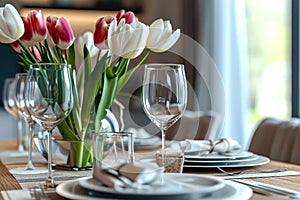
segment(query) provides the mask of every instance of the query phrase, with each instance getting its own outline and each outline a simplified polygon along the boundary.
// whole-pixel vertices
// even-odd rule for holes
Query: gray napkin
[[[153,163],[142,163],[136,162],[135,164],[129,163],[119,165],[112,168],[108,168],[100,170],[94,169],[93,173],[93,177],[97,180],[101,182],[105,185],[109,187],[116,188],[120,187],[127,188],[138,188],[142,186],[142,185],[146,185],[151,183],[155,181],[164,171],[162,167],[160,167]]]

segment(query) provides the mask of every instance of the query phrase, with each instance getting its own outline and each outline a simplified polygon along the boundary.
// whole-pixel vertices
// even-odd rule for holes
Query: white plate
[[[206,155],[199,155],[187,154],[185,153],[184,157],[188,159],[201,160],[226,160],[243,159],[248,158],[254,155],[253,154],[252,152],[241,152],[237,154],[229,154],[231,153],[226,154],[222,154],[214,153]]]
[[[134,149],[137,150],[144,150],[156,148],[160,146],[161,144],[161,138],[156,136],[152,136],[154,137],[144,138],[134,138]]]
[[[223,160],[204,160],[190,159],[186,159],[186,157],[184,161],[186,164],[191,163],[208,164],[212,164],[214,163],[218,164],[223,163],[221,164],[232,163],[239,163],[253,161],[259,158],[259,156],[257,155],[251,155],[253,156],[241,159],[237,159]]]
[[[56,193],[61,196],[70,199],[79,200],[86,199],[93,200],[106,199],[110,199],[110,200],[114,197],[113,196],[109,196],[102,193],[94,193],[88,190],[82,188],[78,183],[84,180],[89,179],[89,177],[85,177],[85,178],[78,179],[65,182],[58,185],[56,189]],[[249,187],[230,181],[227,180],[222,182],[226,185],[224,187],[210,194],[205,197],[205,200],[218,200],[216,199],[229,200],[250,199],[252,195],[252,191]],[[178,199],[175,197],[171,198],[174,199]],[[161,198],[156,198],[159,199]]]
[[[161,180],[157,180],[155,183],[151,184],[150,188],[144,189],[118,188],[120,189],[109,188],[105,186],[100,182],[92,178],[83,180],[79,182],[80,186],[86,189],[95,191],[103,193],[128,195],[132,196],[136,195],[141,196],[166,196],[187,195],[193,193],[207,193],[212,192],[218,190],[224,186],[223,180],[212,176],[203,175],[187,174],[165,173],[163,177],[163,183],[162,185]]]
[[[214,168],[221,167],[223,168],[227,167],[228,168],[233,167],[231,168],[238,167],[247,167],[258,166],[266,164],[270,162],[270,159],[266,157],[258,155],[258,159],[251,161],[242,162],[236,163],[222,163],[216,164],[218,163],[202,164],[198,163],[194,164],[184,164],[184,168]]]

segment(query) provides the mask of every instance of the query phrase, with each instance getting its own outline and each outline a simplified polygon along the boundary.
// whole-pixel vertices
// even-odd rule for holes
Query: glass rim
[[[180,63],[147,63],[149,64],[144,64],[145,69],[151,69],[149,70],[153,69],[160,70],[160,68],[165,67],[163,66],[170,67],[169,71],[170,70],[174,70],[179,69],[181,68],[184,69],[184,64]]]
[[[94,133],[92,134],[92,138],[99,136],[108,135],[112,136],[116,135],[121,136],[133,136],[133,133],[132,132],[124,131],[107,131],[109,132],[104,132]]]
[[[29,67],[29,69],[40,69],[40,66],[57,66],[61,67],[58,69],[62,69],[66,67],[67,68],[71,68],[71,64],[67,63],[31,63]],[[52,70],[52,68],[45,68],[48,70]]]

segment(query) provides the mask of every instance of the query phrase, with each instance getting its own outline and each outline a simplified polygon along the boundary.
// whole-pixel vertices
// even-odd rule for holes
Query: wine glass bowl
[[[151,103],[148,99],[144,100],[149,102],[144,102],[149,106],[145,110],[145,111],[147,115],[153,123],[161,129],[167,130],[170,127],[180,118],[185,108],[185,104],[172,102],[172,99],[177,99],[176,94],[172,93],[171,89],[158,84],[149,84],[148,86],[144,85],[146,91],[147,89],[148,91],[148,95],[150,96],[154,96],[158,95],[153,93],[157,93],[161,95],[156,97],[156,99],[151,99]]]
[[[35,168],[32,161],[32,141],[36,122],[32,119],[31,115],[29,112],[25,102],[27,98],[26,93],[26,82],[28,77],[28,73],[17,73],[15,76],[14,98],[15,103],[20,115],[21,116],[25,119],[29,126],[28,141],[28,157],[27,164],[25,168],[19,168],[11,169],[10,172],[14,174],[33,174],[46,173],[45,169],[41,168]]]
[[[14,94],[15,80],[14,78],[6,78],[4,82],[3,93],[3,104],[6,111],[10,114],[17,120],[20,118],[18,113],[18,109],[15,102],[14,98]]]
[[[22,119],[19,114],[19,113],[15,100],[14,96],[15,84],[15,78],[6,78],[4,82],[3,92],[2,97],[3,97],[3,101],[4,109],[11,115],[16,119],[17,123],[16,135],[18,147],[18,151],[21,153],[22,152],[24,152],[24,146],[22,141],[23,123]]]
[[[146,64],[145,67],[143,83],[142,102],[143,108],[146,114],[155,125],[161,130],[162,136],[162,163],[164,166],[165,136],[167,129],[173,125],[182,115],[185,110],[187,103],[187,86],[184,68],[184,66],[180,64]]]
[[[16,76],[15,96],[15,102],[20,114],[24,117],[29,124],[31,123],[35,123],[32,118],[26,105],[26,98],[27,100],[26,93],[26,89],[25,87],[28,76],[28,74],[26,73],[17,73]]]
[[[48,63],[39,63],[37,64],[31,64],[29,71],[29,76],[27,82],[27,99],[26,103],[28,107],[29,111],[34,119],[44,128],[48,131],[47,144],[49,154],[48,155],[48,174],[45,187],[50,188],[56,187],[53,177],[52,166],[52,133],[53,129],[63,121],[70,113],[73,107],[72,80],[70,70],[70,65],[66,64]]]

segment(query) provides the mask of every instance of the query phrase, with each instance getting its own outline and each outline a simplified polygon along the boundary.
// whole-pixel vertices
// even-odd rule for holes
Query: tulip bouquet
[[[72,112],[58,127],[62,136],[66,140],[73,140],[82,141],[89,137],[87,131],[92,117],[94,120],[94,126],[92,129],[98,132],[101,130],[101,120],[105,118],[106,114],[106,110],[110,108],[114,99],[135,71],[145,60],[151,51],[157,53],[166,51],[173,46],[180,36],[180,30],[173,31],[171,23],[162,19],[158,19],[149,26],[139,21],[133,12],[121,10],[114,16],[108,16],[98,19],[95,25],[94,33],[90,32],[85,33],[76,40],[68,19],[63,17],[59,18],[52,16],[48,16],[45,21],[43,12],[33,10],[29,12],[27,17],[20,16],[16,10],[12,5],[8,4],[0,9],[0,43],[9,43],[20,55],[21,60],[20,64],[25,67],[29,67],[31,63],[70,63],[74,80],[73,89],[74,104]],[[85,167],[91,158],[89,152],[81,147],[76,147],[79,156],[74,164],[78,167]],[[130,60],[140,57],[134,66],[130,66]],[[83,63],[78,65],[78,57],[82,57]]]

